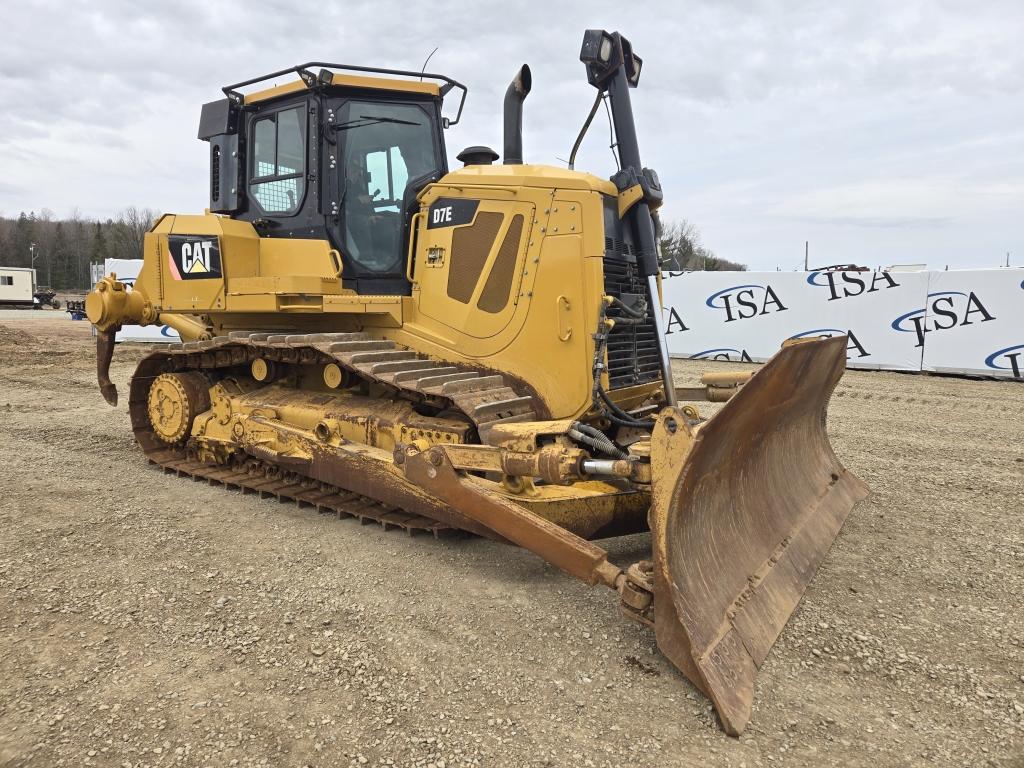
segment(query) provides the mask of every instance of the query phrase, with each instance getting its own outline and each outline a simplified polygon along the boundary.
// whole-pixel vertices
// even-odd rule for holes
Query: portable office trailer
[[[36,288],[36,270],[29,268],[7,267],[0,267],[0,306],[34,306],[36,302],[35,298]]]

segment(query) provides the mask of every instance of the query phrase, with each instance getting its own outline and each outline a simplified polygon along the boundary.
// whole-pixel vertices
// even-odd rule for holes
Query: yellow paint
[[[440,86],[434,82],[424,82],[383,77],[359,75],[344,73],[332,73],[331,85],[356,88],[389,90],[430,95],[435,97],[440,95]]]
[[[330,86],[382,90],[421,94],[436,97],[440,96],[440,86],[434,82],[424,82],[391,78],[349,74],[345,73],[331,73]],[[299,79],[288,83],[263,89],[244,95],[243,104],[250,105],[306,90],[309,88],[303,80]]]
[[[363,331],[446,361],[476,365],[508,374],[526,384],[543,405],[541,416],[567,420],[585,415],[591,408],[593,338],[603,292],[604,202],[619,197],[613,184],[586,173],[536,165],[504,166],[470,166],[452,172],[420,193],[421,212],[440,197],[479,200],[478,212],[503,217],[468,301],[457,301],[448,292],[454,227],[428,229],[426,215],[417,216],[409,271],[414,279],[410,296],[360,296],[342,286],[335,258],[327,241],[259,237],[251,224],[216,215],[164,216],[146,237],[145,264],[135,287],[152,306],[153,319],[159,312],[209,317],[211,333],[264,328],[303,331]],[[224,279],[174,281],[167,268],[167,236],[175,232],[219,237]],[[498,311],[485,311],[478,303],[514,216],[523,217],[508,300]],[[624,405],[636,405],[661,387],[658,381],[613,394]],[[198,335],[190,328],[186,338]]]
[[[327,446],[340,453],[356,450],[387,470],[395,471],[391,454],[397,445],[418,442],[425,448],[434,445],[461,446],[466,435],[465,422],[417,415],[409,403],[402,401],[372,400],[343,389],[331,389],[322,381],[301,381],[302,389],[274,384],[262,387],[248,380],[217,383],[209,389],[213,409],[195,420],[190,434],[200,455],[215,461],[231,446],[257,444],[268,453],[284,457],[312,456],[316,446]],[[646,493],[623,490],[615,485],[597,480],[585,480],[569,485],[533,485],[528,477],[521,480],[532,489],[529,493],[515,493],[507,484],[470,476],[467,481],[478,485],[481,490],[504,497],[581,536],[589,536],[615,521],[642,518],[650,500]],[[501,454],[510,449],[469,446],[455,454],[472,465],[490,468],[501,467]],[[541,424],[542,432],[565,425]]]
[[[265,238],[260,241],[258,274],[279,276],[310,275],[333,279],[337,279],[337,268],[331,253],[331,248],[328,242],[320,240],[311,240],[276,238]]]
[[[324,297],[324,312],[336,315],[334,316],[355,314],[362,315],[372,315],[372,318],[359,318],[360,323],[367,322],[381,328],[401,326],[405,304],[402,296],[363,296],[347,291],[345,295]],[[335,324],[343,318],[329,318],[330,330],[335,330]]]
[[[617,194],[618,213],[620,218],[624,217],[631,207],[643,198],[643,190],[638,183]]]
[[[341,294],[341,281],[336,278],[328,278],[316,275],[299,275],[276,275],[253,277],[243,277],[233,278],[228,281],[229,289],[229,298],[236,295],[295,294]]]
[[[342,384],[344,376],[341,369],[336,363],[329,363],[323,367],[323,374],[324,382],[329,388],[334,389],[338,388]]]
[[[503,189],[513,192],[518,188],[525,187],[541,188],[549,192],[567,190],[583,190],[599,192],[613,197],[618,193],[615,185],[611,182],[588,173],[550,166],[526,164],[520,165],[505,165],[486,165],[468,166],[452,171],[441,180],[444,184],[482,186]]]
[[[247,105],[289,94],[299,92],[307,89],[306,85],[301,79],[289,83],[260,90],[244,95],[243,103]]]

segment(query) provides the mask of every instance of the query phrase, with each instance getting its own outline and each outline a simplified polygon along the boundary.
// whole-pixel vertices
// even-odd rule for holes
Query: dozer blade
[[[855,503],[867,495],[867,486],[841,465],[830,447],[825,428],[826,407],[845,366],[846,337],[802,342],[782,349],[714,416],[698,428],[690,425],[681,409],[667,408],[660,413],[652,438],[653,483],[651,517],[654,570],[655,631],[660,650],[713,702],[726,732],[738,736],[749,720],[756,674]]]

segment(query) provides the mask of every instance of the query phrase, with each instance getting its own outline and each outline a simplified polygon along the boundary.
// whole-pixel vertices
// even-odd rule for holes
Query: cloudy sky
[[[1019,0],[974,2],[744,2],[709,0],[656,3],[584,3],[336,2],[302,4],[253,0],[245,3],[95,0],[87,4],[29,0],[5,8],[0,56],[0,214],[49,208],[62,217],[76,207],[86,216],[107,216],[130,204],[174,212],[201,211],[207,203],[207,145],[195,140],[200,104],[219,97],[219,86],[304,61],[323,60],[417,69],[436,45],[429,69],[448,74],[471,87],[465,118],[446,135],[451,158],[469,143],[501,147],[500,104],[506,84],[523,60],[532,66],[534,87],[525,107],[524,141],[527,161],[558,164],[568,153],[594,96],[577,56],[585,27],[620,29],[645,61],[640,88],[633,94],[644,163],[659,170],[666,193],[665,218],[691,220],[715,253],[762,270],[802,266],[805,239],[810,242],[811,266],[853,261],[872,266],[924,262],[933,268],[979,266],[1024,262],[1024,6]],[[613,169],[605,118],[598,116],[576,166],[606,177]]]

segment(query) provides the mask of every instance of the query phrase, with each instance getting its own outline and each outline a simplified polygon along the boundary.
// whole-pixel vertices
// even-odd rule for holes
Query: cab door
[[[421,313],[466,335],[483,339],[498,335],[511,321],[521,297],[521,283],[535,211],[533,204],[507,198],[495,199],[482,195],[470,197],[446,196],[442,193],[439,197],[429,193],[418,217],[415,260],[413,278],[419,290],[419,309]]]

